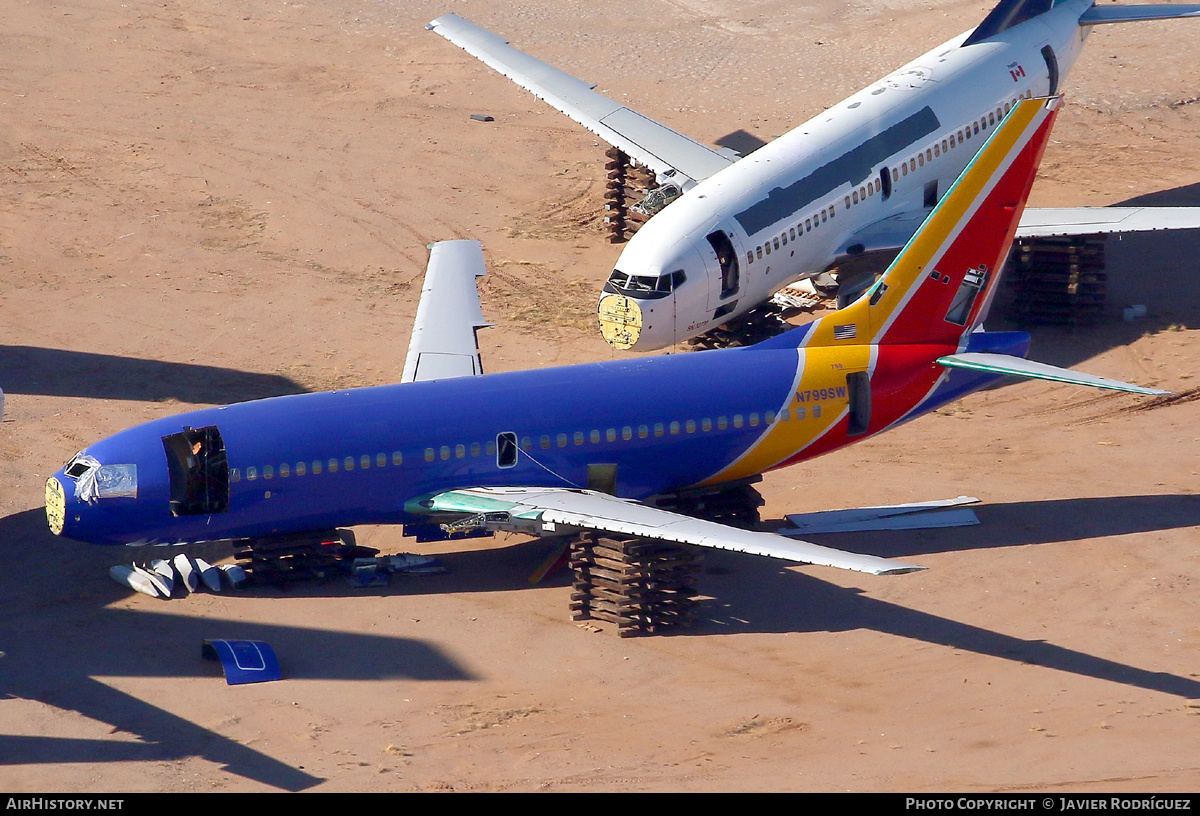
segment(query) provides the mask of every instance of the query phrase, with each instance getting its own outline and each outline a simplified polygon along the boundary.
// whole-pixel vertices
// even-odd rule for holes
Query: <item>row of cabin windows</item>
[[[914,172],[920,167],[968,140],[992,127],[1005,116],[1020,99],[1032,97],[1032,91],[1026,91],[1017,97],[983,116],[979,120],[967,124],[961,129],[913,156],[891,169],[892,179],[894,183],[910,172]],[[846,208],[852,205],[851,197],[846,197]]]
[[[747,264],[752,264],[756,258],[761,259],[772,254],[772,245],[776,252],[788,244],[789,240],[794,241],[800,236],[817,228],[822,224],[835,217],[836,210],[833,204],[785,230],[777,236],[747,253]]]
[[[671,422],[609,428],[604,431],[593,429],[586,436],[586,440],[597,445],[603,440],[612,444],[619,438],[625,441],[668,435],[691,434],[697,431],[725,430],[731,425],[736,429],[772,424],[778,421],[804,420],[809,417],[821,418],[821,406],[813,405],[810,410],[798,405],[794,410],[786,408],[779,412],[769,410],[763,413],[736,414],[731,418],[724,416]],[[369,455],[337,457],[309,462],[285,463],[246,468],[244,478],[248,480],[282,478],[364,469],[387,467],[389,456],[379,452],[373,458]],[[425,462],[473,457],[497,455],[496,441],[425,448],[423,457]],[[585,432],[577,431],[572,434],[541,435],[537,441],[541,449],[563,448],[571,444],[581,446],[585,443]],[[390,457],[391,466],[400,466],[403,462],[402,452],[394,450]],[[533,437],[525,436],[520,439],[520,449],[530,451],[533,447]],[[230,482],[239,482],[243,477],[241,469],[230,469]],[[506,433],[499,436],[516,440],[515,435]],[[515,451],[510,459],[515,465]]]
[[[348,456],[342,458],[332,457],[325,460],[313,460],[312,462],[282,463],[277,466],[266,465],[261,468],[253,467],[246,468],[245,477],[250,482],[258,478],[271,479],[277,475],[281,478],[292,476],[317,475],[323,472],[335,473],[340,470],[351,471],[357,469],[368,469],[373,466],[378,468],[387,467],[389,460],[388,454],[378,452],[374,457],[364,454],[358,457]],[[393,466],[402,465],[403,459],[401,451],[392,451],[390,461]],[[230,472],[230,482],[237,482],[242,479],[241,469],[233,468]]]
[[[1032,97],[1032,91],[1026,91],[1020,97],[1016,98],[961,129],[913,156],[896,167],[891,168],[892,181],[896,182],[904,176],[945,153],[991,127],[1006,115],[1019,99]],[[788,229],[747,254],[748,264],[771,254],[773,248],[777,251],[790,240],[795,241],[798,233],[802,235],[827,220],[826,213],[830,219],[835,215],[835,208],[831,206],[810,218],[806,218],[804,223]],[[882,181],[874,179],[844,197],[844,207],[848,209],[874,195],[882,189]]]

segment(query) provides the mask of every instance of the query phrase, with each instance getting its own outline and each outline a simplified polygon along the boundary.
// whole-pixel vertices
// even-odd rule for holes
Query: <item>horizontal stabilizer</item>
[[[486,274],[481,246],[477,240],[439,241],[432,246],[401,382],[411,382],[479,375],[482,371],[475,330],[491,325],[484,320],[475,278]]]
[[[1168,395],[1172,392],[1149,388],[1032,361],[1008,355],[980,352],[968,352],[941,357],[937,360],[938,364],[948,368],[956,368],[1066,383],[1154,396]]]
[[[687,178],[674,180],[686,188],[689,180],[699,181],[709,177],[733,163],[736,157],[726,152],[712,149],[593,90],[595,85],[572,76],[510,46],[505,39],[453,14],[447,14],[430,22],[427,28],[442,36],[583,126],[640,163],[663,175],[673,171]]]
[[[1081,26],[1086,26],[1190,17],[1200,17],[1200,5],[1192,4],[1150,4],[1144,5],[1105,6],[1101,7],[1093,6],[1081,16],[1079,22]]]
[[[429,510],[460,514],[478,514],[482,523],[490,529],[504,529],[537,534],[555,534],[577,530],[591,530],[747,553],[802,563],[833,567],[879,575],[901,574],[925,569],[919,566],[889,559],[847,552],[767,533],[742,530],[725,525],[678,514],[597,492],[576,489],[507,487],[448,491],[420,503]]]

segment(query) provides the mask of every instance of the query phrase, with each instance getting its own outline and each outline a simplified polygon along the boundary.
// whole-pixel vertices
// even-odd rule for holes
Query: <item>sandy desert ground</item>
[[[391,528],[358,529],[359,541],[386,552],[441,552],[451,572],[365,591],[329,584],[161,601],[126,592],[105,574],[123,554],[54,538],[45,527],[43,480],[81,447],[135,423],[202,405],[398,380],[430,241],[480,238],[492,270],[483,287],[485,364],[493,371],[612,358],[590,321],[596,293],[617,254],[602,228],[603,154],[593,137],[422,27],[446,10],[471,18],[652,116],[710,143],[740,129],[768,140],[984,17],[987,0],[788,1],[404,0],[15,1],[5,4],[0,75],[0,385],[8,397],[0,438],[0,783],[4,792],[259,791],[1183,791],[1200,789],[1200,554],[1200,399],[1149,407],[1144,400],[1033,382],[987,391],[855,448],[766,477],[764,515],[975,494],[982,525],[960,530],[816,537],[821,544],[917,560],[928,571],[885,579],[721,553],[706,556],[701,625],[678,635],[630,639],[569,621],[567,576],[529,585],[547,547],[516,537],[420,548]],[[1033,204],[1200,203],[1200,22],[1100,28],[1064,85],[1069,96]],[[1112,319],[1092,329],[1034,331],[1037,358],[1195,395],[1200,335],[1200,235],[1131,237],[1109,244]],[[273,644],[286,680],[231,688],[198,648],[205,637],[251,637]],[[1145,320],[1123,323],[1120,305],[1147,304]]]

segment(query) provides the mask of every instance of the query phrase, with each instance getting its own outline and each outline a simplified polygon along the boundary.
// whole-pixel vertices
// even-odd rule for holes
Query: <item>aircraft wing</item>
[[[1021,238],[1139,232],[1163,230],[1200,229],[1200,207],[1082,207],[1078,208],[1050,208],[1026,209],[1015,237]]]
[[[1079,207],[1075,208],[1028,208],[1024,211],[1016,233],[1016,239],[1062,236],[1076,236],[1168,230],[1200,229],[1200,207]],[[843,263],[854,257],[872,253],[897,252],[902,249],[928,215],[930,210],[922,209],[897,214],[868,225],[851,236],[839,250],[836,262]]]
[[[426,27],[449,40],[636,160],[661,175],[673,175],[673,180],[685,188],[716,173],[737,160],[731,151],[719,151],[704,145],[593,90],[595,84],[578,79],[510,46],[507,40],[453,14],[448,14],[431,21]]]
[[[1073,384],[1154,396],[1166,396],[1172,392],[1140,386],[1032,361],[1009,355],[981,352],[966,352],[942,357],[937,360],[938,364],[948,368],[958,368]]]
[[[557,488],[508,487],[453,490],[438,494],[420,503],[424,509],[471,518],[485,528],[543,535],[583,530],[620,534],[766,556],[795,562],[835,567],[878,575],[900,574],[925,569],[919,566],[885,558],[846,552],[770,533],[747,531],[670,512],[639,503],[588,490]]]
[[[477,329],[491,325],[484,320],[475,279],[486,274],[480,241],[471,240],[441,241],[432,246],[401,382],[410,382],[478,375],[482,373],[476,334]]]
[[[1149,5],[1093,7],[1084,12],[1079,21],[1081,26],[1155,20],[1188,17],[1200,17],[1200,5],[1192,4],[1147,4]]]

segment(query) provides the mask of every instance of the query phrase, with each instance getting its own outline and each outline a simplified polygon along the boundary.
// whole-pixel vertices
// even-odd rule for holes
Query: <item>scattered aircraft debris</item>
[[[777,534],[793,536],[823,533],[932,528],[976,525],[980,520],[970,509],[928,512],[980,501],[976,497],[960,496],[952,499],[882,506],[823,511],[800,514],[788,514],[786,518],[792,526],[778,529]]]
[[[228,684],[233,685],[281,680],[282,676],[278,660],[271,646],[263,641],[241,640],[211,639],[203,641],[201,654],[204,659],[220,661]]]
[[[122,565],[116,565],[110,568],[110,576],[119,583],[138,592],[155,598],[160,597],[154,582],[146,575],[132,566]]]

